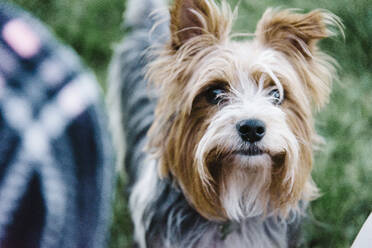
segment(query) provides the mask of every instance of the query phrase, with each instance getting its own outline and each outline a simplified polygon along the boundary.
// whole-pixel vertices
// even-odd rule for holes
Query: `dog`
[[[128,36],[117,47],[110,67],[109,96],[114,135],[118,145],[119,163],[126,165],[130,210],[135,229],[134,233],[136,246],[170,248],[239,247],[297,247],[300,239],[300,225],[309,202],[318,196],[318,190],[311,177],[314,148],[321,139],[314,128],[313,114],[328,102],[332,82],[336,76],[336,61],[318,49],[318,41],[336,34],[338,29],[342,31],[342,23],[338,17],[325,10],[317,10],[304,14],[294,10],[267,9],[258,23],[254,34],[232,34],[231,28],[237,13],[224,1],[218,4],[213,0],[174,0],[167,15],[158,10],[161,20],[154,20],[153,10],[167,9],[161,0],[129,0],[125,23],[128,28]],[[120,159],[125,151],[125,160]]]

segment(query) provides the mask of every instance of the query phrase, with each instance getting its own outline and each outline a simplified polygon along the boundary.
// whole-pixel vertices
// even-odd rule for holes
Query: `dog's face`
[[[241,219],[265,214],[285,216],[297,208],[300,201],[308,201],[316,195],[317,190],[311,179],[312,147],[317,137],[313,126],[312,108],[319,108],[327,102],[334,70],[331,59],[317,49],[316,42],[332,34],[327,25],[340,25],[337,18],[323,11],[316,11],[306,14],[270,10],[266,11],[259,23],[253,40],[241,42],[232,40],[230,33],[233,14],[225,1],[220,8],[211,0],[176,0],[171,10],[171,39],[150,67],[149,77],[159,89],[159,99],[154,122],[150,130],[148,147],[158,159],[161,176],[170,176],[181,188],[191,205],[203,216],[212,220]]]

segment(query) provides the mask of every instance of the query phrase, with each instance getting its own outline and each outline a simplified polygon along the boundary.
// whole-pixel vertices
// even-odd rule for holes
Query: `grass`
[[[340,63],[340,81],[335,83],[330,103],[317,117],[317,129],[325,138],[327,142],[316,154],[313,175],[315,181],[322,191],[322,197],[312,203],[309,216],[305,225],[305,243],[302,247],[349,247],[372,208],[372,164],[371,160],[372,144],[372,58],[372,9],[369,0],[356,0],[352,2],[345,0],[332,1],[326,0],[307,1],[303,0],[266,0],[256,1],[241,0],[239,7],[239,16],[235,30],[253,32],[257,21],[267,6],[277,6],[303,9],[307,11],[316,8],[327,9],[340,16],[345,25],[345,40],[339,37],[321,42],[321,46]],[[59,38],[73,47],[82,57],[86,64],[96,72],[101,83],[105,87],[106,70],[112,51],[111,47],[113,43],[119,41],[123,35],[121,28],[121,18],[125,5],[125,1],[119,0],[104,1],[100,0],[11,0],[28,10],[48,24]],[[123,195],[124,182],[120,179],[117,184],[113,207],[114,213],[110,244],[111,248],[130,247],[132,229],[125,199]],[[230,0],[234,7],[238,0]]]

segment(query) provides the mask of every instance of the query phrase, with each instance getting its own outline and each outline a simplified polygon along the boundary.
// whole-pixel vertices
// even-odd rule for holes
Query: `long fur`
[[[238,42],[232,38],[231,29],[235,14],[224,0],[220,6],[212,0],[175,0],[170,10],[170,20],[156,26],[158,31],[151,32],[151,24],[155,23],[148,15],[150,9],[165,8],[160,1],[146,0],[152,2],[140,8],[134,8],[134,1],[130,2],[129,22],[133,30],[117,50],[111,66],[109,97],[113,107],[112,119],[117,131],[117,138],[124,136],[127,144],[125,162],[129,178],[130,206],[135,227],[135,240],[140,247],[280,247],[295,246],[297,241],[297,229],[307,203],[317,196],[317,189],[311,178],[313,147],[319,138],[314,129],[313,110],[318,110],[327,102],[335,72],[333,59],[318,50],[317,41],[334,34],[329,27],[342,27],[340,20],[332,14],[323,10],[316,10],[304,15],[288,10],[268,9],[259,22],[253,40]],[[249,156],[240,153],[249,149],[253,145],[243,141],[236,130],[236,122],[248,119],[259,119],[266,124],[266,136],[254,145],[262,151],[261,155]],[[225,86],[224,102],[213,106],[207,102],[205,94],[213,86],[221,83]],[[274,104],[270,92],[274,89],[279,90],[281,105]],[[150,88],[154,89],[147,98],[145,92]]]

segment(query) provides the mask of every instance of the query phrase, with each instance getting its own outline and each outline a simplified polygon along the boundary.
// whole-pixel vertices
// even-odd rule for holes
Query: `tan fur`
[[[229,175],[235,170],[241,170],[241,174],[247,173],[247,178],[252,172],[259,176],[260,170],[270,170],[271,178],[259,189],[261,196],[256,199],[265,207],[264,212],[286,216],[289,211],[296,209],[300,200],[310,201],[318,194],[310,175],[312,166],[312,148],[317,137],[312,116],[312,106],[321,107],[326,103],[330,92],[331,82],[335,73],[332,59],[318,50],[316,41],[334,34],[328,29],[328,25],[341,26],[339,19],[325,11],[316,10],[308,14],[300,14],[285,10],[281,11],[271,10],[266,11],[257,27],[254,41],[237,42],[230,39],[231,26],[234,15],[224,0],[220,8],[213,0],[176,0],[171,9],[171,39],[165,47],[157,51],[157,58],[149,67],[148,77],[159,91],[159,99],[155,114],[155,120],[148,134],[149,140],[147,148],[159,162],[159,172],[161,177],[171,176],[181,188],[191,205],[203,216],[212,220],[225,220],[229,218],[221,199],[222,192],[227,192]],[[229,124],[224,123],[218,124],[215,118],[228,109],[210,105],[204,100],[202,92],[210,85],[218,81],[228,82],[230,102],[232,106],[239,106],[239,101],[247,101],[233,94],[234,90],[243,91],[245,87],[258,88],[260,78],[270,78],[264,85],[264,88],[277,83],[264,69],[267,64],[262,65],[253,60],[248,63],[237,49],[241,49],[246,53],[258,54],[263,60],[268,59],[263,54],[267,53],[280,58],[278,63],[273,59],[273,65],[267,65],[285,90],[285,100],[279,108],[267,106],[267,108],[277,114],[283,113],[285,117],[280,120],[284,128],[288,128],[295,139],[277,151],[267,151],[271,158],[270,164],[261,168],[242,168],[232,153],[230,146],[218,140],[212,146],[198,147],[207,132],[218,132],[212,128],[227,130]],[[196,156],[198,150],[207,151],[198,162]],[[273,121],[270,116],[261,116],[268,122]],[[229,137],[235,137],[233,131]],[[246,110],[246,116],[251,112]]]
[[[322,107],[327,102],[330,91],[330,85],[332,81],[332,77],[335,73],[334,69],[331,64],[337,64],[331,57],[319,51],[316,45],[319,40],[336,34],[329,29],[327,25],[331,25],[337,27],[342,30],[343,25],[338,17],[324,10],[315,10],[307,14],[292,13],[290,10],[277,11],[269,8],[264,14],[262,18],[259,22],[256,29],[256,37],[262,43],[286,54],[289,59],[293,60],[292,64],[297,67],[297,70],[302,73],[303,80],[308,88],[310,94],[313,98],[314,102],[318,107]]]
[[[200,38],[201,35],[206,35],[213,41],[217,41],[227,37],[229,33],[232,20],[228,5],[225,2],[220,10],[213,1],[195,0],[185,0],[183,1],[175,1],[170,11],[171,17],[171,23],[170,28],[172,36],[172,46],[177,49],[191,39],[196,37]]]

